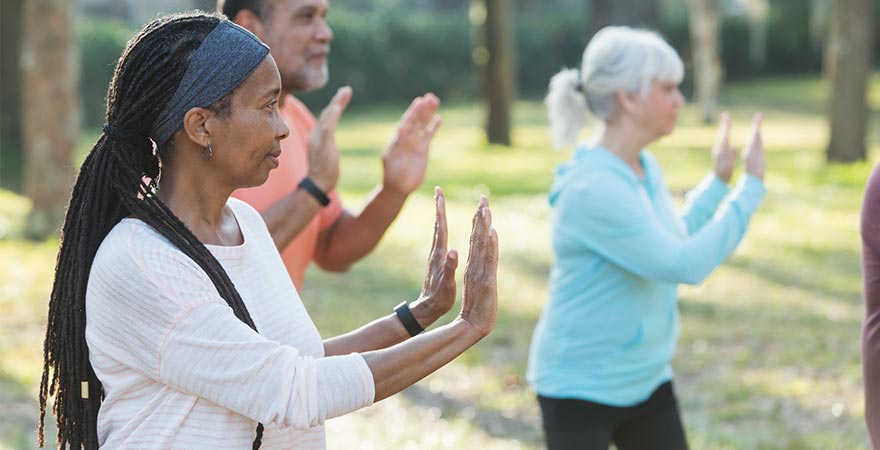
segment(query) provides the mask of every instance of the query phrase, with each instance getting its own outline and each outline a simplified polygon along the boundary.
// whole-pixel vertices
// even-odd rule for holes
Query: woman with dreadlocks
[[[451,323],[408,340],[449,310],[454,302],[457,252],[447,249],[444,197],[437,188],[434,238],[423,289],[418,301],[352,332],[323,342],[304,308],[259,214],[246,204],[229,198],[234,189],[261,184],[278,163],[279,143],[289,132],[276,108],[281,87],[278,72],[266,46],[248,32],[217,15],[189,14],[162,17],[148,24],[126,45],[109,88],[105,130],[83,163],[72,194],[62,234],[44,344],[45,364],[40,393],[40,444],[47,401],[54,394],[59,448],[151,448],[160,449],[325,448],[323,422],[394,394],[441,367],[488,334],[494,326],[496,306],[497,239],[486,199],[482,198],[474,217],[460,313]],[[351,92],[343,88],[320,117],[318,129],[331,132]],[[433,121],[398,131],[428,138],[438,123]]]

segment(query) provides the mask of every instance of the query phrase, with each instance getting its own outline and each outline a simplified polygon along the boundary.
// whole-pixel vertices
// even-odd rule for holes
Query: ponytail
[[[579,132],[584,124],[587,109],[587,105],[580,76],[580,72],[576,69],[563,69],[551,78],[548,93],[544,100],[548,113],[554,149],[575,145]]]

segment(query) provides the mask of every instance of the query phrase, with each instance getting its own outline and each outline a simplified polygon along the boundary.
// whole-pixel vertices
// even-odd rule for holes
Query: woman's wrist
[[[423,328],[427,328],[439,319],[446,312],[439,309],[434,303],[422,298],[410,304],[410,309],[413,315]]]

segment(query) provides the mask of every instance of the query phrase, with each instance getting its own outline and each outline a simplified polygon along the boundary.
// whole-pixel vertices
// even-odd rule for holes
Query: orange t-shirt
[[[282,152],[279,158],[279,167],[271,171],[267,181],[261,186],[234,191],[233,196],[248,203],[261,212],[295,189],[308,172],[307,141],[309,132],[314,128],[316,120],[307,107],[294,97],[287,94],[279,111],[290,129],[290,135],[281,142]],[[331,226],[339,217],[343,210],[338,194],[334,190],[328,194],[332,202],[320,211],[306,226],[302,232],[280,253],[290,276],[298,289],[302,288],[306,269],[314,256],[319,232]]]

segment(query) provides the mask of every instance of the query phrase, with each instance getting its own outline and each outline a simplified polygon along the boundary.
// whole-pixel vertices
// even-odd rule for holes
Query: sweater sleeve
[[[714,173],[709,172],[698,185],[687,193],[684,207],[683,207],[681,216],[687,227],[688,235],[692,235],[697,232],[700,228],[712,218],[722,200],[728,194],[729,189]]]
[[[733,251],[746,231],[750,217],[758,206],[765,192],[763,185],[758,179],[749,176],[743,177],[725,205],[694,235],[682,238],[666,230],[648,203],[646,197],[631,184],[611,173],[602,173],[587,177],[563,193],[560,199],[556,230],[562,240],[587,247],[614,263],[643,278],[673,283],[699,283]]]
[[[209,400],[227,409],[263,423],[272,423],[282,427],[308,428],[322,424],[325,420],[370,405],[374,397],[374,385],[372,376],[362,357],[358,354],[313,359],[302,355],[294,348],[264,339],[236,318],[226,305],[210,302],[192,309],[177,319],[159,345],[156,378],[165,384]]]
[[[360,354],[315,359],[301,354],[297,349],[264,338],[238,319],[197,264],[171,245],[139,236],[129,236],[101,247],[92,268],[88,297],[89,345],[132,369],[171,388],[198,396],[233,412],[267,424],[304,429],[319,425],[329,418],[371,405],[375,395],[372,375]],[[119,270],[122,267],[134,267],[129,271]]]
[[[873,172],[867,184],[863,200],[861,215],[862,263],[865,304],[866,311],[862,329],[862,352],[865,404],[865,418],[873,448],[880,449],[880,165]]]

